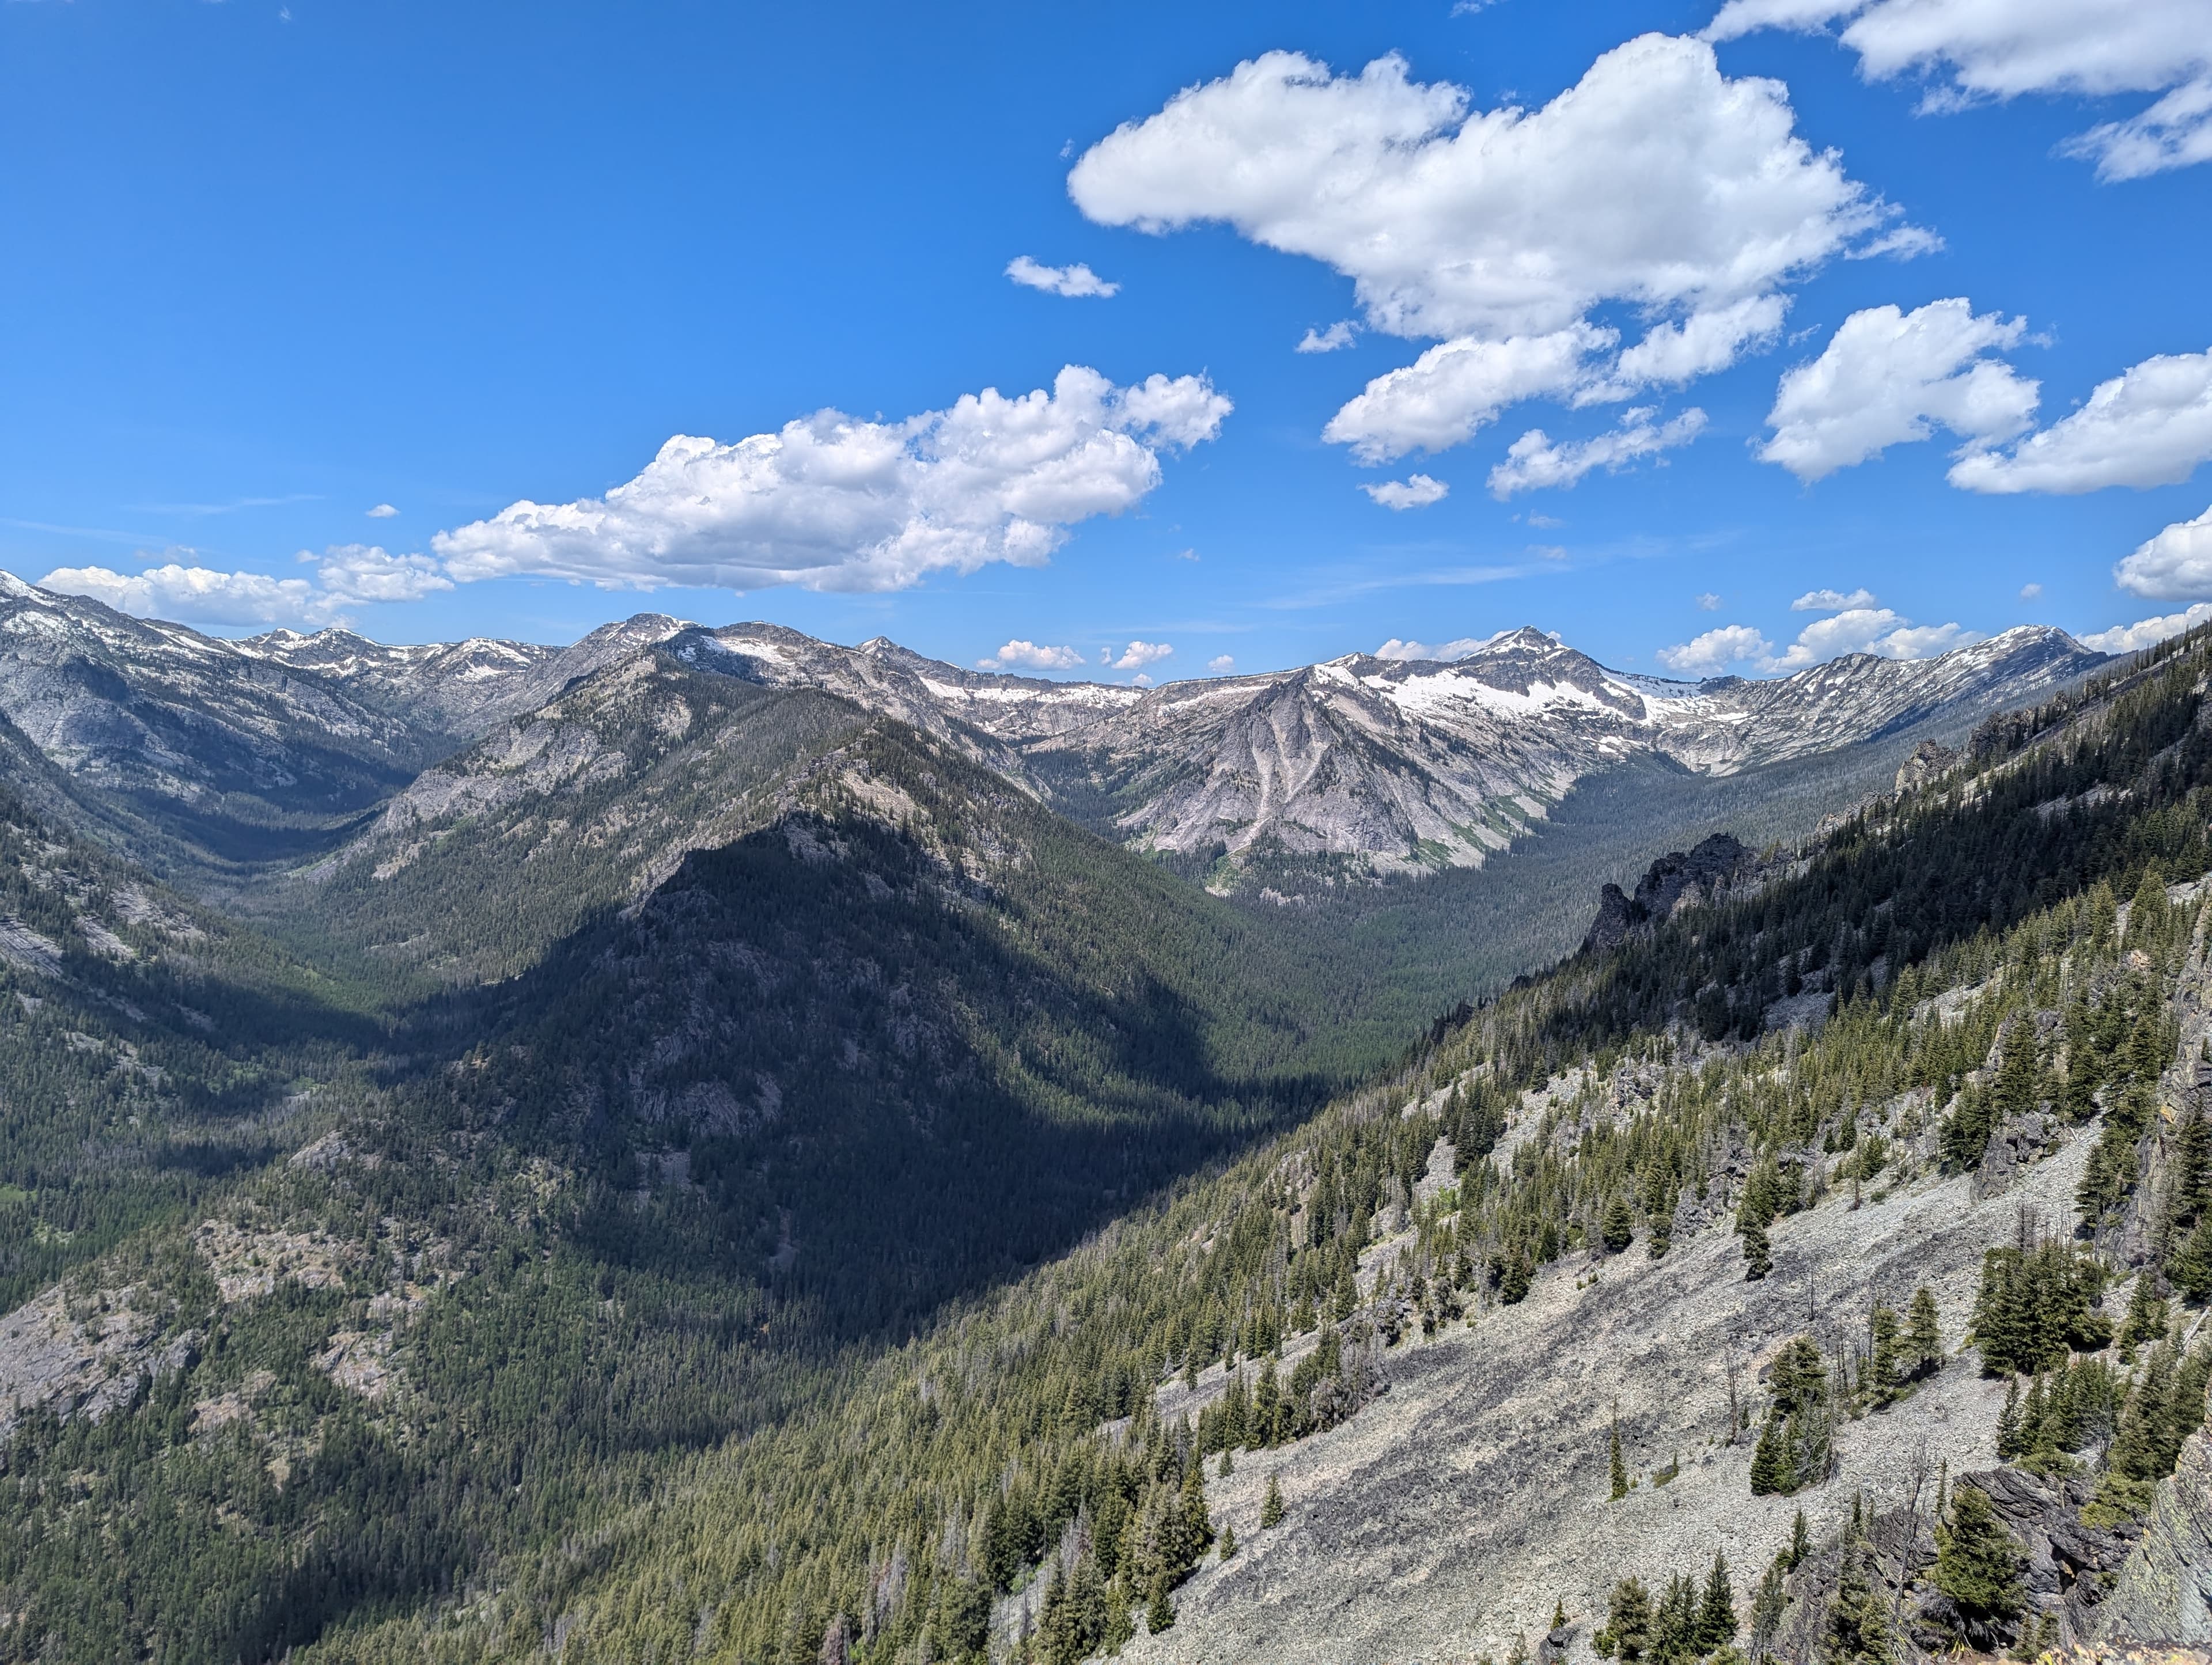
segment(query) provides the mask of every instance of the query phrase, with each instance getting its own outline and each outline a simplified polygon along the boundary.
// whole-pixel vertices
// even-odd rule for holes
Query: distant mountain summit
[[[1543,820],[1581,781],[1642,759],[1717,778],[1876,741],[1937,738],[2068,683],[2105,659],[2056,629],[2023,628],[1926,661],[1849,655],[1782,678],[1681,682],[1613,671],[1539,629],[1512,629],[1453,662],[1349,656],[1288,670],[1142,687],[976,671],[929,659],[881,637],[847,647],[763,622],[708,629],[654,612],[605,625],[564,649],[481,637],[455,643],[386,647],[342,628],[224,641],[12,581],[0,592],[0,709],[64,773],[125,795],[146,811],[198,824],[233,857],[283,856],[396,793],[420,768],[541,708],[590,678],[647,653],[769,687],[814,689],[917,727],[1094,829],[1234,887],[1255,867],[1354,881],[1479,866]]]

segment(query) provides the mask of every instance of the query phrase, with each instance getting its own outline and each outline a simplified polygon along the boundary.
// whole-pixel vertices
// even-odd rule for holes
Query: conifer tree
[[[1617,1190],[1609,1200],[1603,1214],[1601,1229],[1601,1240],[1608,1253],[1618,1254],[1626,1249],[1632,1241],[1633,1219],[1626,1196]]]
[[[1909,1372],[1916,1378],[1932,1374],[1941,1367],[1944,1349],[1938,1315],[1932,1293],[1924,1284],[1917,1288],[1908,1313],[1905,1352],[1911,1361]]]
[[[1873,1403],[1878,1407],[1889,1405],[1897,1396],[1904,1370],[1905,1343],[1899,1315],[1887,1304],[1877,1304],[1869,1317],[1871,1348],[1864,1384]]]
[[[1237,1552],[1237,1541],[1233,1529],[1233,1523],[1224,1521],[1220,1530],[1218,1543],[1218,1558],[1221,1562],[1225,1563],[1234,1558]]]
[[[1611,1596],[1606,1634],[1610,1638],[1614,1656],[1625,1665],[1633,1665],[1644,1657],[1651,1646],[1654,1616],[1652,1600],[1645,1585],[1632,1576],[1619,1581]]]
[[[1705,1584],[1696,1632],[1696,1649],[1698,1653],[1709,1653],[1734,1640],[1738,1630],[1734,1595],[1724,1556],[1717,1552],[1713,1565]]]
[[[1765,1226],[1755,1217],[1747,1217],[1741,1229],[1746,1281],[1759,1281],[1769,1275],[1772,1268],[1771,1249]]]
[[[1803,1510],[1799,1509],[1793,1522],[1791,1540],[1789,1551],[1789,1569],[1792,1570],[1802,1564],[1812,1551],[1808,1522]]]
[[[1864,1543],[1855,1535],[1844,1545],[1835,1587],[1824,1617],[1821,1658],[1832,1665],[1861,1665],[1861,1662],[1885,1663],[1891,1659],[1886,1615],[1866,1568],[1867,1551]]]
[[[2008,1377],[2007,1396],[1997,1419],[1996,1437],[1996,1452],[2001,1460],[2008,1461],[2019,1455],[2021,1449],[2022,1417],[2017,1377]]]
[[[1277,1476],[1271,1473],[1260,1517],[1260,1524],[1264,1530],[1279,1524],[1285,1517],[1285,1510]]]
[[[1784,1441],[1782,1419],[1778,1413],[1770,1412],[1762,1427],[1750,1468],[1750,1485],[1753,1496],[1787,1493],[1795,1489],[1795,1476]]]
[[[2193,1301],[2201,1303],[2212,1298],[2212,1213],[2205,1213],[2170,1252],[2165,1268],[2166,1278],[2177,1291]]]
[[[1218,1477],[1226,1479],[1234,1473],[1232,1449],[1225,1443],[1221,1449],[1218,1471]]]
[[[1977,1488],[1962,1483],[1952,1494],[1949,1522],[1938,1527],[1936,1583],[1971,1621],[1985,1626],[2009,1619],[2021,1613],[2025,1602],[2024,1557],[1985,1493]]]
[[[1158,1636],[1174,1626],[1176,1615],[1169,1596],[1169,1583],[1165,1574],[1156,1575],[1152,1583],[1146,1616],[1146,1627],[1148,1634]]]

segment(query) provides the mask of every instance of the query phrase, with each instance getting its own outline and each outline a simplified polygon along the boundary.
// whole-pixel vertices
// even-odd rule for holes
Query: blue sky
[[[343,618],[386,641],[495,634],[556,641],[647,606],[713,623],[763,617],[845,641],[883,632],[929,653],[1115,677],[1269,668],[1405,641],[1438,646],[1531,622],[1628,669],[1771,670],[1854,645],[1913,654],[2029,621],[2095,633],[2212,600],[2211,392],[2212,140],[2190,114],[2212,84],[2212,0],[2143,0],[2124,40],[2090,0],[2020,0],[2015,39],[1982,39],[1963,0],[1954,33],[1912,57],[1882,1],[1738,0],[1716,30],[1717,4],[818,7],[32,3],[1,6],[0,565],[224,631]],[[1009,280],[1015,259],[1090,271],[1114,294],[1063,295]],[[647,472],[674,434],[715,442]],[[1294,350],[1344,322],[1342,350]]]

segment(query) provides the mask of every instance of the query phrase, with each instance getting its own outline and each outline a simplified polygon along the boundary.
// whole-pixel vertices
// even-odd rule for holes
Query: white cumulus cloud
[[[1159,375],[1123,388],[1088,368],[1067,366],[1048,390],[1008,398],[991,388],[900,422],[870,422],[829,410],[732,443],[678,434],[636,477],[599,497],[554,505],[520,501],[495,517],[437,535],[432,544],[454,579],[470,580],[523,572],[585,580],[611,589],[696,585],[749,590],[789,583],[823,591],[881,591],[903,587],[940,568],[969,573],[990,562],[1042,565],[1080,520],[1133,507],[1160,483],[1160,453],[1212,439],[1233,405],[1202,377]]]
[[[1417,82],[1395,54],[1345,76],[1299,52],[1272,52],[1176,96],[1154,115],[1126,124],[1085,154],[1069,176],[1070,195],[1093,221],[1160,233],[1206,222],[1226,222],[1255,243],[1322,261],[1352,279],[1369,328],[1443,343],[1408,369],[1376,380],[1329,425],[1328,435],[1370,461],[1462,441],[1505,404],[1540,394],[1626,398],[1639,386],[1677,383],[1723,367],[1779,327],[1784,287],[1838,254],[1869,250],[1895,213],[1796,133],[1786,88],[1772,79],[1723,77],[1705,43],[1650,33],[1602,54],[1578,82],[1540,108],[1476,109],[1462,88]],[[1608,301],[1638,307],[1650,321],[1644,338],[1613,359],[1583,362],[1618,344],[1589,314]]]
[[[2212,0],[1728,0],[1705,33],[1723,40],[1767,27],[1814,32],[1843,22],[1839,39],[1859,55],[1863,74],[1874,80],[1909,74],[1947,77],[1923,102],[1923,109],[1942,110],[2033,92],[2096,97],[2154,91],[2166,95],[2133,116],[2094,127],[2064,148],[2096,161],[2102,177],[2123,179],[2212,159]]]
[[[1449,494],[1449,485],[1423,473],[1413,473],[1405,480],[1361,484],[1360,489],[1379,505],[1395,512],[1430,506],[1443,500]]]
[[[1174,650],[1170,645],[1131,640],[1116,659],[1109,648],[1103,657],[1115,670],[1136,670],[1158,662],[1171,655]]]
[[[1723,671],[1732,665],[1762,661],[1772,653],[1771,643],[1755,628],[1741,624],[1718,627],[1698,635],[1688,642],[1658,649],[1656,656],[1662,664],[1676,671],[1703,677]]]
[[[1893,304],[1865,309],[1849,315],[1819,357],[1784,374],[1766,422],[1776,432],[1757,452],[1762,460],[1781,465],[1808,483],[1878,455],[1889,446],[1926,439],[1940,425],[1977,448],[2016,434],[2030,426],[2039,386],[1989,354],[2019,343],[2026,322],[1991,313],[1976,316],[1966,298],[1932,301],[1907,313]]]
[[[1119,292],[1120,283],[1101,279],[1086,264],[1078,263],[1062,268],[1044,264],[1024,254],[1012,260],[1005,270],[1005,275],[1018,284],[1067,298],[1108,298]]]
[[[1042,670],[1066,670],[1077,668],[1085,663],[1082,653],[1073,647],[1041,645],[1023,638],[1007,641],[994,655],[977,661],[980,668],[994,671],[1025,668]]]
[[[1328,353],[1348,348],[1354,344],[1356,326],[1351,320],[1340,320],[1329,325],[1326,331],[1317,331],[1310,326],[1293,350],[1303,354]]]
[[[88,596],[133,616],[219,626],[321,626],[343,618],[350,605],[414,600],[454,586],[433,560],[418,554],[392,555],[375,545],[333,545],[319,556],[302,551],[300,559],[316,567],[314,578],[279,578],[256,573],[218,570],[173,560],[130,574],[100,567],[55,568],[39,581],[42,588]]]
[[[1767,673],[1786,673],[1806,669],[1846,653],[1868,653],[1899,659],[1929,659],[1981,639],[1956,623],[1917,627],[1893,610],[1875,605],[1875,598],[1862,589],[1844,597],[1833,591],[1813,592],[1792,605],[1799,611],[1827,611],[1832,602],[1844,605],[1808,624],[1788,647],[1778,651],[1753,627],[1738,624],[1715,628],[1685,643],[1659,649],[1656,657],[1669,668],[1688,674],[1710,675],[1732,665],[1749,665]]]
[[[1861,586],[1848,594],[1832,588],[1823,588],[1802,593],[1790,603],[1790,610],[1796,611],[1838,612],[1874,606],[1876,598],[1869,591]]]
[[[1615,472],[1638,459],[1689,443],[1707,425],[1705,413],[1694,406],[1664,424],[1653,422],[1655,411],[1649,408],[1628,410],[1615,429],[1583,441],[1554,444],[1542,429],[1530,429],[1510,446],[1505,460],[1493,467],[1487,478],[1491,492],[1501,501],[1520,490],[1550,488],[1570,488],[1597,467]]]
[[[2130,624],[2114,626],[2104,631],[2084,635],[2077,638],[2082,644],[2097,651],[2118,654],[2137,652],[2212,621],[2212,603],[2199,602],[2179,612],[2151,617]]]
[[[380,502],[365,512],[367,517],[375,519],[387,519],[396,517],[399,512],[394,506],[386,502]]]
[[[2164,600],[2212,596],[2212,507],[2201,515],[2166,527],[2117,564],[2113,574],[2120,587],[2139,595]]]
[[[1231,673],[1234,670],[1236,662],[1232,655],[1222,654],[1208,659],[1206,668],[1209,673],[1218,675]]]
[[[1508,405],[1532,397],[1566,394],[1587,380],[1585,355],[1611,345],[1615,332],[1579,322],[1553,333],[1490,341],[1462,337],[1425,350],[1413,363],[1378,376],[1334,415],[1322,431],[1325,440],[1348,445],[1358,459],[1373,464],[1391,460],[1415,449],[1437,452],[1463,442]]]
[[[1413,660],[1449,662],[1466,657],[1490,643],[1495,637],[1475,638],[1465,637],[1432,645],[1393,637],[1375,649],[1375,657],[1388,660],[1408,661]]]
[[[1953,485],[1977,492],[2078,494],[2119,485],[2142,487],[2182,483],[2212,454],[2212,349],[2202,354],[2154,355],[2098,386],[2081,408],[2006,449],[1972,453],[1956,462],[1948,476]]]
[[[54,592],[87,596],[131,616],[213,625],[319,625],[328,621],[313,585],[302,578],[281,580],[258,574],[221,571],[172,562],[130,575],[101,567],[58,568],[38,580],[39,586]]]

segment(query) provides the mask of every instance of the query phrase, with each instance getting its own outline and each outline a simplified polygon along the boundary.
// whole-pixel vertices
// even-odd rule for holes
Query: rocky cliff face
[[[2174,1475],[2160,1484],[2152,1513],[2139,1543],[2118,1574],[2094,1634],[2195,1648],[2212,1647],[2212,1455],[2202,1434],[2186,1440]]]
[[[1755,854],[1730,835],[1721,832],[1701,842],[1688,853],[1673,852],[1655,860],[1640,880],[1632,898],[1610,882],[1602,887],[1599,911],[1583,940],[1582,951],[1602,951],[1617,946],[1634,932],[1650,929],[1680,908],[1715,901],[1737,889],[1756,865]]]

